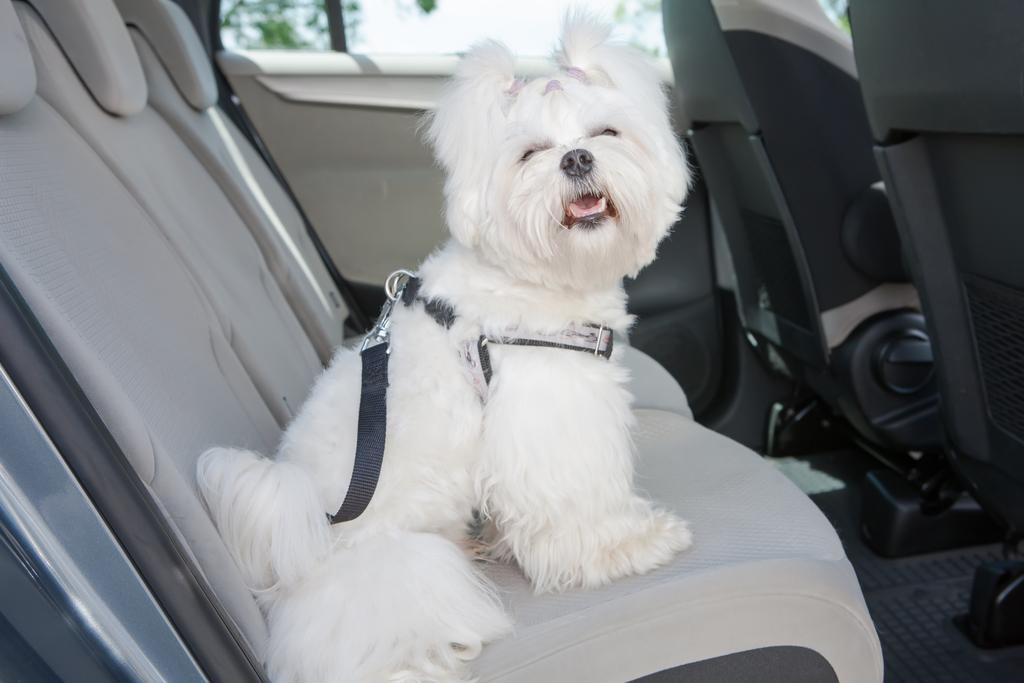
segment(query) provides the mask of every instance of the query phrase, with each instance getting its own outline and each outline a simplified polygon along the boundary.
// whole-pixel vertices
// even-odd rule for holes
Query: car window
[[[578,0],[365,0],[340,0],[345,26],[346,48],[351,52],[377,54],[450,54],[463,52],[474,43],[485,38],[500,39],[521,55],[545,55],[550,52],[553,39],[565,14],[575,7],[583,6]],[[326,0],[223,0],[221,7],[221,35],[224,46],[230,49],[288,49],[329,50],[331,43]],[[661,17],[661,0],[591,0],[585,5],[588,10],[614,24],[617,38],[656,56],[666,55]]]
[[[848,15],[849,0],[819,0],[827,16],[838,26],[846,32],[850,34],[850,25]]]
[[[330,35],[325,0],[222,0],[220,22],[222,44],[229,49],[293,49],[330,50]]]

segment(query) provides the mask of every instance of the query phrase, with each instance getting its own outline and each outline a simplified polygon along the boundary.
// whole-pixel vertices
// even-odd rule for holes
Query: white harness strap
[[[465,340],[459,350],[469,380],[482,401],[486,401],[492,372],[488,346],[496,344],[505,345],[542,347],[575,351],[591,354],[606,359],[610,358],[613,349],[614,331],[602,325],[586,323],[571,323],[562,329],[548,333],[525,332],[518,328],[510,328],[499,336],[483,336]],[[408,276],[404,283],[401,298],[405,306],[421,303],[425,311],[442,327],[450,329],[457,316],[453,306],[445,300],[436,298],[426,298],[419,296],[420,280],[406,271],[397,271],[389,280],[399,275]]]
[[[573,323],[566,327],[553,333],[524,333],[517,328],[509,329],[506,334],[499,337],[481,337],[464,341],[461,353],[469,379],[482,401],[486,401],[492,374],[492,370],[488,346],[496,344],[505,345],[543,347],[576,351],[591,354],[608,359],[613,349],[614,332],[603,325]]]
[[[509,330],[508,335],[489,339],[489,343],[557,348],[584,352],[607,358],[611,356],[613,341],[613,331],[603,325],[572,323],[566,327],[553,333],[545,334],[522,333],[519,329]]]

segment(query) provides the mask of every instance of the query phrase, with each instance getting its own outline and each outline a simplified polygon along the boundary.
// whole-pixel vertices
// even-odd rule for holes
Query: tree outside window
[[[324,0],[223,0],[220,27],[228,47],[236,49],[294,49],[327,50],[330,46],[330,36],[326,9]],[[350,42],[357,43],[360,24],[361,0],[343,0],[342,4],[346,34]],[[392,0],[424,14],[432,12],[437,6],[437,0]]]
[[[550,49],[550,44],[539,45],[541,35],[546,41],[555,34],[562,15],[571,7],[584,6],[615,23],[617,37],[654,56],[665,56],[661,22],[661,0],[593,0],[585,5],[576,0],[473,0],[341,0],[347,44],[353,52],[393,53],[454,53],[468,48],[471,43],[486,36],[475,31],[491,28],[515,50],[525,54],[542,55]],[[221,0],[221,37],[228,49],[284,49],[329,50],[331,44],[325,0]]]

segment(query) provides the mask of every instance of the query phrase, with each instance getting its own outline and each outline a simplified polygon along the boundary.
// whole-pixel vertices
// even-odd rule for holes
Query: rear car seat
[[[270,451],[279,435],[284,397],[316,363],[300,362],[295,377],[280,378],[280,368],[261,374],[262,363],[276,363],[274,344],[245,346],[235,336],[266,326],[287,325],[287,336],[304,333],[266,273],[262,253],[239,237],[238,218],[224,195],[199,190],[199,184],[218,187],[173,130],[137,101],[145,87],[131,67],[136,55],[109,0],[35,1],[16,5],[33,51],[29,59],[18,21],[0,21],[0,44],[15,51],[0,66],[0,261],[33,309],[103,419],[177,529],[257,657],[266,639],[262,618],[194,493],[194,459],[209,444],[230,444]],[[852,570],[831,527],[810,501],[757,455],[679,415],[667,411],[638,410],[639,478],[652,495],[695,522],[696,547],[659,571],[593,591],[534,597],[513,567],[489,568],[518,623],[517,634],[487,648],[475,667],[482,680],[624,680],[721,656],[730,668],[752,660],[732,653],[785,648],[778,672],[746,671],[762,680],[794,680],[793,672],[821,661],[841,681],[878,681],[882,675],[879,645]],[[238,243],[204,242],[203,230],[224,232]],[[217,274],[221,257],[231,259],[238,281]],[[207,244],[235,253],[196,253]],[[33,60],[39,75],[39,95],[34,95]]]
[[[146,82],[133,45],[112,2],[57,2],[45,0],[32,4],[40,13],[23,12],[26,34],[35,54],[39,93],[88,141],[132,193],[189,266],[193,276],[222,320],[229,341],[281,426],[285,424],[299,407],[322,364],[263,259],[249,231],[215,181],[160,115],[148,106]],[[82,21],[87,15],[94,30],[82,30]]]

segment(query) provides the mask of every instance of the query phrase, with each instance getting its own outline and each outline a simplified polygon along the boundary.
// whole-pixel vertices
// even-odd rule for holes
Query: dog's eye
[[[529,148],[524,151],[519,160],[519,163],[524,163],[530,159],[535,154],[549,150],[552,146],[551,142],[543,140],[535,140]]]
[[[601,136],[608,136],[617,137],[620,133],[615,129],[609,127],[602,130],[598,135]]]

